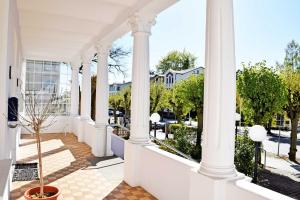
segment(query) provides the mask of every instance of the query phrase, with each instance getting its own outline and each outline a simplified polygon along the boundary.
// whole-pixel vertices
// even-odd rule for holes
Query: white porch
[[[150,86],[149,73],[149,38],[151,34],[151,28],[155,23],[156,16],[161,12],[177,2],[177,0],[91,0],[87,1],[79,0],[75,1],[67,0],[0,0],[0,63],[1,67],[0,80],[0,113],[7,113],[7,99],[12,96],[20,96],[20,92],[24,91],[25,71],[24,63],[26,59],[49,60],[70,63],[72,68],[71,115],[66,117],[62,116],[59,122],[48,132],[63,132],[63,124],[68,124],[68,130],[74,133],[78,137],[78,141],[88,144],[92,149],[92,153],[99,157],[111,155],[110,144],[110,130],[106,132],[108,113],[108,70],[107,65],[109,49],[114,41],[128,32],[132,32],[133,44],[131,118],[131,132],[130,139],[126,141],[125,148],[124,181],[131,186],[141,186],[157,198],[164,200],[188,200],[205,199],[209,200],[270,199],[291,199],[283,195],[250,183],[249,179],[236,172],[234,164],[235,100],[236,89],[235,84],[236,75],[235,62],[233,15],[233,0],[207,0],[206,24],[205,89],[204,122],[202,162],[198,164],[166,152],[151,144],[148,132],[149,128],[149,106],[150,102],[149,93]],[[18,154],[18,145],[20,129],[8,129],[6,117],[0,117],[0,159],[10,159],[15,160]],[[99,56],[97,70],[96,121],[90,119],[91,106],[91,73],[90,66],[92,57],[96,52]],[[0,199],[8,199],[9,181],[7,174],[0,174]],[[83,68],[82,85],[81,115],[78,114],[79,96],[79,82],[78,75],[81,64]],[[10,67],[12,72],[11,78],[8,77]],[[16,84],[18,79],[24,84]]]

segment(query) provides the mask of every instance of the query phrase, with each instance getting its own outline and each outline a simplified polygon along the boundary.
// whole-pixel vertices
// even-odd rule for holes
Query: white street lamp
[[[255,162],[253,174],[253,178],[252,182],[255,183],[257,183],[258,171],[258,161],[260,149],[260,143],[266,139],[267,133],[266,129],[262,126],[258,125],[255,125],[249,128],[249,136],[255,143]]]
[[[249,135],[251,139],[252,140],[256,142],[261,142],[266,139],[267,135],[267,133],[266,129],[262,126],[258,125],[255,125],[249,128]]]
[[[151,122],[154,123],[154,136],[156,139],[156,126],[157,122],[159,122],[161,117],[160,116],[158,113],[153,113],[150,117]]]

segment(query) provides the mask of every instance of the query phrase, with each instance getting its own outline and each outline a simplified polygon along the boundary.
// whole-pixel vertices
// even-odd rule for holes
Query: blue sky
[[[281,62],[285,54],[284,50],[288,42],[294,39],[300,43],[300,0],[234,0],[235,31],[236,59],[237,67],[239,67],[241,62],[254,62],[266,60],[269,65],[274,65],[277,61]],[[151,69],[154,69],[160,59],[170,51],[175,50],[186,50],[197,56],[197,65],[204,66],[205,21],[206,0],[182,0],[166,10],[158,16],[156,24],[152,30],[152,35],[150,39],[150,63]],[[115,42],[115,44],[130,49],[132,48],[132,38],[129,33]],[[126,81],[131,80],[131,56],[126,60],[127,70],[127,74]],[[123,82],[123,77],[119,75],[115,76],[110,75],[110,82]]]

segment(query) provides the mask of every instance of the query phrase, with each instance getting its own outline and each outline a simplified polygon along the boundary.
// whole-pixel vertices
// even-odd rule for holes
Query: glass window
[[[43,68],[43,61],[35,61],[35,73],[40,72],[42,72]]]
[[[56,114],[65,115],[69,114],[70,105],[71,83],[71,69],[69,65],[62,64],[58,62],[46,61],[40,61],[26,60],[26,72],[25,93],[28,94],[32,92],[38,92],[39,96],[37,101],[41,109],[46,105],[53,95],[57,96],[59,99],[57,105],[52,107],[50,112]],[[54,92],[56,94],[51,94]],[[28,99],[27,104],[28,106]]]
[[[52,71],[53,67],[52,68],[52,63],[48,61],[45,61],[44,65],[45,63],[44,67],[44,71]]]
[[[26,72],[33,72],[34,70],[34,61],[30,60],[27,60],[26,65]]]

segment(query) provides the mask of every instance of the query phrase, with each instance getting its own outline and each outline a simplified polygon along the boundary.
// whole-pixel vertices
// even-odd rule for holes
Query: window
[[[68,115],[70,110],[71,71],[71,69],[69,65],[62,64],[58,62],[47,61],[43,61],[27,60],[26,63],[26,68],[25,95],[29,96],[28,95],[32,93],[38,94],[38,103],[41,108],[46,105],[54,94],[58,99],[58,104],[56,108],[54,108],[48,112],[54,113],[60,115]],[[26,100],[25,102],[27,105],[28,103]]]

